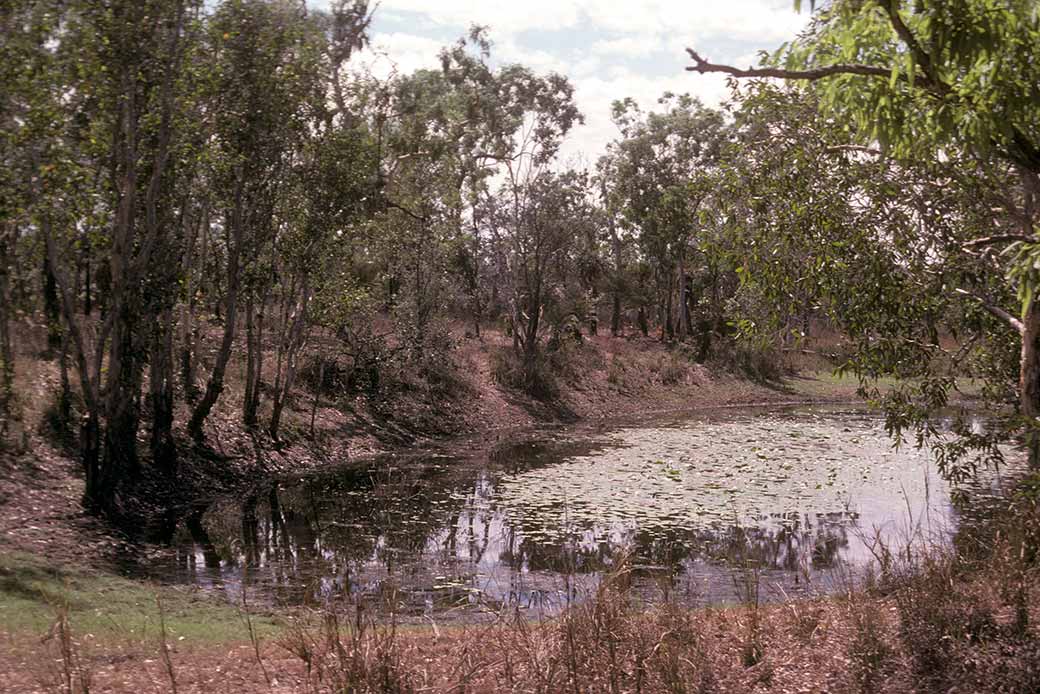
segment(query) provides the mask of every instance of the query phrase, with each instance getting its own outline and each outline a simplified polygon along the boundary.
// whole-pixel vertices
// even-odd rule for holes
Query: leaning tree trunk
[[[243,237],[243,185],[240,181],[236,195],[235,207],[231,215],[230,246],[228,258],[225,326],[222,341],[204,394],[194,409],[188,425],[188,431],[196,441],[203,441],[203,425],[223,390],[226,370],[233,346],[236,325],[240,270],[240,256]]]

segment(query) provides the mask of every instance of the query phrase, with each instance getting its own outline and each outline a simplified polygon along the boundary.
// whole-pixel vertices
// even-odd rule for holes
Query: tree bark
[[[315,431],[316,415],[320,402],[321,391],[324,384],[324,380],[326,361],[322,358],[319,365],[319,371],[317,385],[315,389],[314,398],[310,418],[309,435],[312,440],[315,438]]]
[[[10,330],[10,309],[11,305],[8,294],[8,270],[11,266],[7,257],[6,246],[6,239],[0,239],[0,444],[5,439],[11,428],[11,421],[13,417],[14,393],[14,353]]]
[[[230,224],[230,246],[227,264],[227,273],[228,283],[226,295],[226,310],[224,331],[220,348],[203,396],[194,409],[188,425],[188,431],[196,441],[200,442],[204,439],[203,428],[204,423],[223,390],[225,373],[232,349],[235,335],[240,277],[240,256],[244,233],[244,216],[243,212],[244,182],[240,180],[237,185],[234,206],[229,218]]]
[[[60,305],[58,300],[56,282],[45,257],[41,268],[43,290],[44,314],[47,327],[47,344],[49,356],[52,357],[62,345],[62,335]]]
[[[612,285],[612,301],[611,332],[613,337],[618,337],[621,331],[622,293],[623,270],[622,247],[621,240],[616,228],[616,222],[612,213],[609,219],[613,259],[614,263],[614,275]]]
[[[680,254],[678,265],[678,314],[679,340],[686,340],[690,334],[687,310],[687,297],[686,276],[684,262],[684,256]]]
[[[253,294],[250,290],[247,294],[245,309],[246,317],[246,341],[247,351],[246,376],[243,409],[243,423],[246,428],[255,428],[259,401],[259,390],[257,378],[258,344],[256,333]]]
[[[205,270],[210,220],[210,205],[207,200],[197,223],[193,224],[191,235],[185,247],[183,263],[186,280],[186,293],[182,301],[180,326],[181,336],[180,370],[184,397],[189,404],[195,402],[198,397],[198,388],[195,382],[195,356],[197,337],[197,328],[195,324],[195,318],[197,283],[196,276]],[[198,270],[196,270],[196,244],[200,244]]]
[[[1040,397],[1040,307],[1033,303],[1023,317],[1021,335],[1022,334],[1019,389],[1021,414],[1028,420],[1026,430],[1026,441],[1029,453],[1029,463],[1031,468],[1036,469],[1040,468]]]
[[[281,416],[294,384],[297,371],[297,360],[299,352],[305,342],[306,316],[311,294],[309,284],[305,275],[302,281],[301,293],[299,303],[292,317],[290,328],[286,337],[284,367],[284,374],[280,374],[281,382],[276,378],[275,398],[272,407],[272,415],[270,423],[269,432],[273,439],[278,440]]]
[[[152,352],[149,367],[149,398],[152,416],[151,446],[153,461],[161,468],[168,471],[173,469],[176,459],[176,451],[172,431],[174,416],[173,363],[173,305],[165,307],[159,316],[153,336]]]

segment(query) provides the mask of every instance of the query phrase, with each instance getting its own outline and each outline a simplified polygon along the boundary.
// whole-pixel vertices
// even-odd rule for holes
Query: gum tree
[[[982,310],[1018,339],[1017,430],[1028,434],[1033,465],[1040,463],[1040,439],[1036,434],[1040,404],[1040,306],[1033,300],[1040,279],[1037,200],[1040,193],[1040,110],[1036,109],[1040,69],[1033,54],[1040,43],[1040,17],[1033,2],[986,0],[839,0],[817,10],[808,30],[761,67],[745,69],[713,63],[690,48],[691,72],[727,74],[739,78],[773,78],[809,84],[830,129],[847,134],[861,157],[876,157],[880,163],[876,173],[916,171],[920,190],[959,192],[958,215],[937,220],[927,202],[907,220],[921,228],[920,248],[942,239],[944,253],[916,271],[942,275],[944,266],[974,265],[976,273],[971,283],[960,283],[960,277],[934,285],[936,300],[958,302],[962,314]],[[944,403],[954,381],[926,379],[922,385],[904,392],[901,403],[904,422],[922,422],[924,412]],[[872,368],[859,373],[899,373],[895,363],[877,354]],[[913,295],[905,295],[893,307],[894,311]],[[911,269],[900,263],[899,273]]]

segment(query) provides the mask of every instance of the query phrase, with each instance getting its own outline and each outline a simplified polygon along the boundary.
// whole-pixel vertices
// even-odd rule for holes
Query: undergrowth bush
[[[773,383],[779,381],[782,376],[782,370],[780,354],[772,348],[756,345],[746,340],[736,339],[728,339],[717,343],[709,361],[714,368],[742,376],[759,383]]]
[[[1002,506],[981,522],[968,524],[960,530],[955,547],[925,549],[896,568],[896,588],[892,593],[899,615],[899,640],[911,663],[915,678],[926,691],[990,691],[1023,693],[1040,691],[1040,638],[1030,609],[1036,604],[1038,591],[1037,541],[1040,536],[1040,516],[1037,512],[1037,476],[1026,479]]]
[[[526,393],[532,397],[542,400],[553,400],[559,396],[560,390],[555,376],[545,358],[541,355],[530,364],[525,364],[524,360],[510,348],[494,349],[490,354],[490,367],[492,379],[498,384],[506,388]]]

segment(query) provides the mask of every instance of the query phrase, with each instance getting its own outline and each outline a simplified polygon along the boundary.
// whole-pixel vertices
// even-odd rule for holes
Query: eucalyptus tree
[[[421,70],[394,80],[380,125],[381,140],[385,145],[384,176],[389,207],[387,220],[395,225],[399,245],[393,253],[399,264],[407,261],[409,268],[400,272],[399,290],[410,298],[405,303],[417,325],[425,323],[432,307],[446,303],[447,283],[453,280],[465,298],[464,312],[473,320],[473,331],[478,335],[489,293],[486,265],[490,253],[480,232],[480,199],[488,194],[489,182],[497,175],[518,175],[537,157],[552,156],[572,124],[580,118],[572,102],[570,85],[559,75],[540,76],[520,65],[493,66],[491,62],[492,43],[485,28],[474,26],[468,34],[440,52],[440,70]]]
[[[431,337],[429,333],[440,308],[449,302],[449,243],[459,234],[461,202],[459,131],[461,118],[453,101],[452,89],[439,70],[421,70],[396,78],[388,87],[388,97],[379,124],[378,137],[382,147],[382,194],[386,209],[379,218],[379,244],[384,254],[388,284],[388,303],[392,308],[401,334],[419,365],[424,364]]]
[[[550,300],[553,287],[553,271],[574,240],[566,234],[565,218],[573,223],[575,210],[587,201],[587,176],[571,172],[556,174],[551,171],[563,140],[572,127],[583,119],[573,100],[573,87],[565,77],[553,73],[541,77],[521,65],[509,65],[499,69],[493,92],[502,104],[500,113],[506,125],[500,126],[504,136],[494,138],[495,150],[486,154],[498,163],[502,182],[494,193],[486,193],[474,211],[482,227],[487,228],[501,265],[508,273],[499,280],[509,298],[510,312],[509,319],[516,349],[523,357],[525,376],[529,382],[534,376],[539,355],[543,312]]]
[[[593,195],[588,173],[569,170],[561,173],[542,171],[526,180],[521,187],[515,181],[503,184],[481,212],[495,244],[503,250],[508,259],[507,289],[512,297],[510,324],[515,352],[523,359],[524,376],[529,387],[534,387],[538,372],[542,338],[548,323],[557,322],[569,312],[569,307],[561,305],[566,283],[574,277],[576,248],[582,228],[594,222]]]
[[[277,0],[225,0],[209,19],[207,41],[213,73],[207,84],[209,107],[214,113],[208,177],[226,248],[226,272],[224,332],[204,393],[194,407],[187,429],[197,439],[203,439],[203,424],[223,390],[225,373],[234,342],[244,275],[257,262],[266,257],[275,233],[275,214],[279,199],[288,186],[284,182],[295,150],[307,133],[311,106],[323,96],[322,56],[326,46],[320,27],[308,17],[303,8]],[[247,321],[252,321],[256,303],[252,285],[247,296]],[[255,360],[259,350],[255,334],[246,346]],[[247,372],[255,389],[258,369],[254,360]],[[252,390],[246,400],[251,409],[255,397]]]
[[[290,173],[293,188],[283,208],[284,232],[278,239],[275,255],[280,283],[281,304],[271,416],[268,430],[273,439],[278,439],[282,413],[295,383],[299,356],[310,330],[327,322],[312,307],[317,294],[319,305],[337,305],[353,293],[356,277],[342,273],[342,256],[352,253],[351,238],[373,209],[372,200],[377,194],[375,174],[379,164],[374,143],[367,128],[348,119],[333,119],[327,129],[319,129],[305,142]]]
[[[643,254],[652,261],[658,288],[658,315],[662,336],[686,338],[692,334],[689,304],[689,272],[695,239],[711,190],[711,171],[727,132],[721,112],[707,108],[691,96],[666,93],[660,100],[662,111],[645,113],[630,99],[614,102],[613,117],[621,132],[621,138],[610,145],[616,167],[614,195],[619,198],[626,224],[636,230]]]
[[[1036,199],[1040,190],[1040,112],[1036,107],[1036,86],[1040,80],[1040,67],[1033,58],[1033,48],[1040,43],[1040,16],[1030,1],[959,0],[955,2],[874,0],[833,2],[818,10],[807,32],[778,53],[768,66],[746,69],[712,63],[690,48],[690,69],[700,73],[717,72],[739,77],[770,77],[810,83],[834,129],[846,132],[865,148],[876,147],[890,170],[899,167],[930,171],[932,191],[958,189],[964,198],[974,198],[976,209],[954,218],[960,225],[944,231],[954,239],[941,263],[933,262],[930,269],[941,275],[945,263],[976,264],[977,273],[967,286],[952,281],[939,285],[947,299],[959,301],[961,312],[985,311],[1019,342],[1017,408],[1021,416],[1016,425],[1029,436],[1034,464],[1040,464],[1040,439],[1036,435],[1040,403],[1040,308],[1033,299],[1040,274],[1036,269],[1040,248]],[[904,423],[915,421],[928,433],[923,414],[944,402],[953,381],[926,379],[922,384],[908,387],[895,396]],[[874,361],[875,370],[887,373],[897,369],[889,360]],[[921,245],[925,249],[938,234],[922,234]]]
[[[174,156],[178,135],[175,124],[184,104],[183,85],[177,77],[194,36],[192,28],[198,5],[178,0],[156,0],[152,2],[117,2],[103,8],[90,3],[72,3],[42,15],[36,60],[29,63],[35,79],[35,96],[21,120],[28,134],[24,145],[33,165],[28,176],[29,215],[42,240],[77,367],[85,411],[80,447],[86,474],[86,501],[90,506],[107,511],[120,511],[119,485],[138,473],[137,442],[143,369],[148,360],[153,287],[149,280],[162,262],[159,256],[176,213],[169,195],[178,175]],[[89,314],[89,301],[80,312],[78,269],[85,234],[89,239],[88,251],[100,261],[103,312],[96,326]]]

